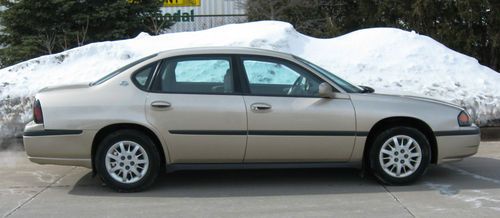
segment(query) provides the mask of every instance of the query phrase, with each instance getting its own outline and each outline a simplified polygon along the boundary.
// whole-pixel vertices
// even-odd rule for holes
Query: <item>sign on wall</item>
[[[197,7],[201,6],[201,0],[161,0],[159,1],[163,1],[163,6],[166,7]],[[140,0],[127,0],[127,2],[132,3],[139,3],[142,1]]]
[[[200,6],[201,4],[201,0],[165,0],[164,3],[164,7],[189,7]]]
[[[245,8],[241,6],[247,0],[155,0],[162,3],[160,9],[162,16],[160,19],[173,22],[174,24],[167,29],[161,31],[162,33],[171,32],[177,32],[194,31],[206,29],[227,24],[247,22],[247,18]],[[145,0],[125,0],[132,4],[138,4]]]

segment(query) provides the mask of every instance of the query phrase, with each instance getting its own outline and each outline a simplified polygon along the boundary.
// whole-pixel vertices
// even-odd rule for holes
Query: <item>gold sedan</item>
[[[149,187],[160,172],[188,169],[294,168],[334,167],[347,165],[371,171],[383,183],[400,185],[413,182],[423,174],[429,165],[461,159],[477,152],[481,134],[464,108],[449,103],[419,97],[376,94],[372,88],[353,85],[312,63],[293,55],[265,50],[248,48],[209,47],[167,51],[140,59],[92,83],[43,88],[36,96],[34,107],[34,120],[26,125],[24,136],[25,147],[30,160],[37,163],[82,166],[90,168],[109,186],[120,191],[137,191]]]

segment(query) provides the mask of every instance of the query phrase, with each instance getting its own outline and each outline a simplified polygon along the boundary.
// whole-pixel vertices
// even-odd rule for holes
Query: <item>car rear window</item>
[[[158,64],[158,62],[154,62],[152,63],[147,65],[141,68],[134,73],[132,77],[132,80],[137,87],[142,90],[147,90],[153,76],[153,74]]]

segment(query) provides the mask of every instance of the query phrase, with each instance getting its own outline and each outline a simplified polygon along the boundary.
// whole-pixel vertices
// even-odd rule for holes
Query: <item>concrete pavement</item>
[[[84,217],[95,216],[118,217],[157,216],[166,217],[344,217],[364,217],[368,216],[389,217],[500,217],[500,142],[481,142],[479,154],[460,162],[431,167],[422,180],[412,186],[382,186],[372,178],[361,178],[358,171],[353,169],[217,171],[203,171],[179,172],[163,175],[151,189],[140,193],[117,193],[101,185],[99,179],[91,177],[90,170],[78,167],[46,166],[29,163],[23,151],[0,152],[0,214],[7,217]]]

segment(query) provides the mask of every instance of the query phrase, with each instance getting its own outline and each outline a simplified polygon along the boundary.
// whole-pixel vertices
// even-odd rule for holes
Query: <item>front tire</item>
[[[424,174],[430,162],[430,145],[425,135],[415,128],[407,127],[394,127],[380,133],[375,139],[370,151],[370,166],[377,179],[383,183],[391,185],[404,185],[414,182]]]
[[[119,130],[112,133],[103,139],[99,145],[96,155],[96,169],[102,181],[108,186],[120,192],[132,192],[144,190],[153,184],[159,172],[161,159],[154,143],[149,137],[140,131],[132,130]]]

